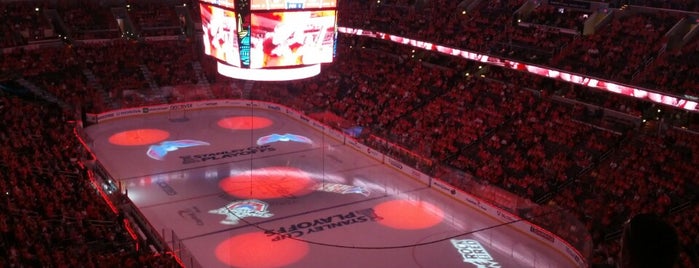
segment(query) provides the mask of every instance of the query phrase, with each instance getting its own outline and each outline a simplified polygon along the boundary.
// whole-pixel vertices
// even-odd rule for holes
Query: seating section
[[[491,48],[490,53],[500,56],[519,60],[530,63],[543,64],[547,64],[561,51],[570,43],[574,41],[575,35],[560,32],[560,30],[553,28],[533,26],[526,27],[520,26],[514,26],[505,29],[505,33],[497,38]]]
[[[629,0],[629,4],[641,6],[669,9],[688,11],[695,12],[699,12],[699,5],[696,1],[688,0]]]
[[[5,1],[0,3],[0,15],[3,19],[0,22],[0,48],[5,47],[10,47],[26,45],[34,41],[39,41],[53,39],[58,39],[57,34],[49,20],[44,14],[44,4],[26,1]]]
[[[517,119],[507,128],[497,132],[478,146],[462,153],[456,161],[456,165],[474,173],[479,177],[498,185],[504,185],[507,190],[534,200],[546,193],[553,190],[555,186],[562,184],[575,177],[584,169],[592,165],[593,161],[608,151],[612,143],[619,138],[610,133],[573,120],[573,115],[579,112],[579,107],[569,107],[544,101],[535,105],[536,109],[525,111],[522,117]]]
[[[77,159],[85,153],[73,135],[72,126],[68,121],[69,116],[55,106],[10,96],[0,92],[0,113],[4,127],[0,131],[0,155],[3,160],[0,164],[0,190],[3,194],[0,217],[0,263],[6,267],[171,267],[175,264],[174,259],[166,255],[155,256],[147,251],[139,251],[125,229],[120,215],[113,212],[96,192],[84,168]]]
[[[535,9],[527,16],[522,19],[522,21],[534,24],[558,28],[569,29],[573,30],[577,32],[582,32],[584,22],[592,12],[590,11],[579,10],[567,8],[563,8],[549,5],[541,5]]]
[[[657,59],[648,70],[639,80],[640,85],[650,88],[654,88],[662,91],[679,95],[684,95],[699,96],[699,63],[699,38],[695,38],[694,41],[675,51],[669,51]]]
[[[510,27],[506,27],[503,33],[496,38],[491,46],[490,53],[501,56],[520,60],[532,63],[547,64],[581,33],[583,24],[591,12],[560,8],[547,5],[540,5],[528,14],[516,15],[517,21]]]
[[[582,38],[575,42],[558,57],[563,59],[556,67],[580,73],[586,73],[598,77],[627,83],[631,81],[638,72],[642,71],[646,61],[657,55],[663,44],[662,36],[681,19],[681,15],[676,13],[659,12],[647,13],[634,13],[623,11],[615,12],[612,21],[598,32],[592,35]]]
[[[583,220],[592,232],[593,240],[604,241],[609,238],[604,236],[619,230],[621,225],[634,215],[641,213],[654,213],[660,215],[668,215],[668,221],[682,222],[675,213],[670,213],[672,208],[691,202],[696,196],[696,189],[698,181],[696,177],[699,149],[696,142],[697,135],[670,129],[663,138],[654,135],[636,134],[627,142],[619,147],[617,152],[608,160],[600,164],[598,168],[579,178],[577,183],[563,191],[554,198],[555,202],[577,213],[579,219]],[[683,253],[682,262],[686,264],[696,260],[697,241],[685,236],[685,231],[696,232],[696,228],[687,226],[683,223],[676,225],[682,238],[682,245],[687,252]],[[610,258],[615,258],[620,252],[617,244],[598,243],[595,249],[597,261],[603,262]],[[695,206],[679,213],[681,215],[691,215],[691,211],[696,211]],[[694,254],[690,259],[688,253]]]
[[[108,7],[100,5],[100,1],[82,0],[75,1],[67,0],[59,0],[56,7],[69,32],[71,37],[79,40],[92,39],[111,39],[121,37],[121,30],[115,17]]]
[[[178,16],[173,5],[165,3],[134,1],[130,1],[128,12],[131,19],[140,29],[141,36],[173,36],[182,34],[182,27],[183,23]]]

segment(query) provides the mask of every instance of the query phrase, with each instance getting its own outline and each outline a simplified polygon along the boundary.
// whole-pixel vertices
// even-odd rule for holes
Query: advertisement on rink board
[[[191,103],[185,103],[183,104],[178,104],[170,105],[170,110],[173,111],[185,110],[193,108],[194,105]]]
[[[390,157],[386,157],[388,156],[384,157],[391,166],[400,170],[403,170],[403,164],[396,160]]]
[[[121,110],[116,113],[116,116],[123,116],[127,115],[140,114],[142,112],[141,109],[128,109],[126,110]]]
[[[370,147],[365,146],[361,145],[366,148],[365,152],[366,151],[368,155],[379,161],[384,161],[384,155],[378,151],[370,148]]]
[[[342,132],[336,130],[331,128],[327,128],[327,133],[342,142],[346,141],[345,140],[345,137]]]

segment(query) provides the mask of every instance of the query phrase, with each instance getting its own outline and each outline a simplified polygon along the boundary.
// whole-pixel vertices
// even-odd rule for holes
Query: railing
[[[176,258],[180,260],[180,264],[188,268],[202,268],[202,267],[184,243],[176,234],[173,229],[163,229],[161,234],[165,242],[166,242],[172,253]]]
[[[127,221],[124,222],[135,228],[138,236],[134,237],[138,243],[150,248],[153,253],[166,253],[173,254],[181,265],[186,264],[186,267],[201,267],[191,256],[186,249],[181,246],[182,243],[173,234],[168,241],[165,236],[165,231],[160,232],[151,225],[137,207],[128,197],[128,190],[117,180],[113,178],[91,151],[92,140],[86,133],[82,127],[82,122],[74,128],[74,133],[81,142],[87,153],[82,160],[89,164],[87,166],[92,172],[95,183],[95,187],[104,187],[105,191],[101,190],[102,196],[109,205],[113,208],[115,212],[122,213]]]

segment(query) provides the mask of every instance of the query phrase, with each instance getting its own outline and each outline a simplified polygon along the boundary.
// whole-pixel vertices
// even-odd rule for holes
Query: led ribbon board
[[[657,92],[637,87],[620,84],[610,81],[581,75],[560,70],[550,69],[546,67],[537,66],[524,63],[459,49],[439,45],[428,42],[411,39],[382,32],[370,31],[359,29],[339,27],[339,32],[355,35],[364,36],[390,41],[431,51],[435,51],[452,56],[459,57],[487,64],[526,72],[537,75],[568,82],[613,93],[662,104],[694,112],[699,112],[699,97],[686,95],[680,96],[675,96]]]

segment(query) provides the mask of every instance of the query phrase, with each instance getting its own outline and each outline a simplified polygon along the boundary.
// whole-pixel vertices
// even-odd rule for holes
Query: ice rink
[[[171,241],[173,233],[201,267],[353,267],[576,267],[574,263],[550,246],[483,213],[469,204],[453,199],[337,140],[303,124],[283,113],[253,108],[212,108],[189,111],[176,115],[166,113],[137,116],[126,119],[115,119],[86,128],[93,151],[110,174],[128,189],[128,195],[152,225]]]

